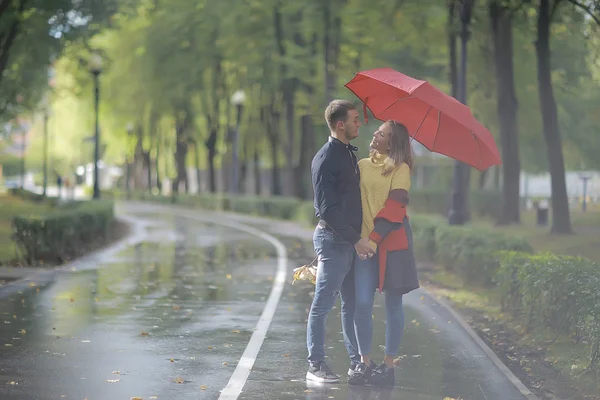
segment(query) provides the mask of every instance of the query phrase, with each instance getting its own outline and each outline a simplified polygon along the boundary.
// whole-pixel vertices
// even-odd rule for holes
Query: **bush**
[[[501,233],[461,226],[448,226],[446,221],[440,217],[417,215],[410,218],[413,231],[415,256],[422,261],[435,261],[450,270],[455,271],[464,281],[486,285],[492,285],[499,265],[493,253],[503,250],[510,250],[531,253],[533,249],[528,242],[521,238],[509,236]]]
[[[10,188],[9,191],[10,195],[21,198],[21,199],[33,202],[41,202],[45,200],[45,198],[42,194],[38,194],[21,188]]]
[[[92,201],[88,202],[71,202],[68,208],[62,207],[54,213],[40,217],[28,217],[24,216],[16,217],[12,220],[13,232],[12,237],[16,244],[22,259],[28,264],[33,264],[41,262],[52,263],[60,263],[67,259],[83,253],[86,248],[99,241],[104,241],[114,219],[113,203],[109,201]]]
[[[506,251],[497,253],[496,257],[499,261],[498,279],[503,309],[522,321],[526,329],[530,330],[532,326],[546,326],[559,332],[573,335],[577,341],[586,340],[591,347],[590,360],[590,367],[600,367],[600,266],[587,259],[579,257],[561,256],[549,253],[535,255]]]

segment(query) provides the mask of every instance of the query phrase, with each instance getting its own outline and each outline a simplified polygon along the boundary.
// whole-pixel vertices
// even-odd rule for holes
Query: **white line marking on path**
[[[261,238],[269,242],[276,248],[278,256],[277,265],[277,271],[271,292],[261,315],[249,342],[228,383],[219,396],[219,400],[236,400],[240,395],[258,355],[276,311],[278,305],[286,282],[287,270],[287,251],[283,243],[273,236],[250,226],[230,220],[220,220],[204,218],[196,213],[185,213],[187,217],[233,228]]]

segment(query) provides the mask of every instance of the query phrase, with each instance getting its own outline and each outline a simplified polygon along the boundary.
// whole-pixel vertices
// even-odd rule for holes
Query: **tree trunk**
[[[197,140],[193,140],[192,142],[194,146],[194,161],[196,176],[196,184],[197,188],[196,193],[199,194],[201,190],[200,191],[201,177],[200,156],[200,151],[198,142]]]
[[[262,181],[261,177],[260,158],[259,147],[260,146],[256,145],[254,151],[253,160],[255,180],[255,195],[260,196],[262,192]]]
[[[271,153],[272,165],[272,195],[282,195],[281,186],[281,181],[278,156],[279,154],[279,113],[273,111],[273,105],[271,105],[270,116],[271,114],[271,120],[267,127]]]
[[[4,71],[8,65],[10,51],[18,34],[19,29],[21,21],[22,15],[24,11],[27,0],[20,0],[18,8],[15,14],[14,20],[5,39],[3,35],[0,35],[0,83],[1,83]],[[9,7],[10,1],[6,1],[8,2],[1,4],[5,11]]]
[[[205,145],[208,151],[207,154],[207,158],[209,173],[209,189],[211,193],[217,193],[216,174],[214,162],[215,157],[217,153],[216,150],[217,130],[213,128],[210,132],[208,139],[206,140]]]
[[[457,56],[456,10],[456,0],[448,0],[448,35],[449,57],[449,78],[451,86],[451,93],[452,97],[457,98],[458,96],[458,79]]]
[[[151,195],[153,186],[152,181],[152,165],[150,153],[150,148],[148,151],[143,153],[143,158],[144,164],[146,168],[147,186],[147,190]]]
[[[500,130],[503,163],[502,206],[500,217],[498,221],[498,225],[506,225],[514,223],[520,223],[520,212],[519,208],[520,198],[520,162],[518,140],[518,127],[517,122],[518,102],[516,96],[514,80],[512,24],[512,16],[510,10],[500,5],[500,0],[490,0],[489,9],[494,45],[494,57],[497,88],[497,112]]]
[[[182,182],[185,184],[185,190],[187,194],[189,191],[189,185],[187,176],[186,163],[188,148],[188,139],[186,134],[189,121],[189,113],[185,113],[185,116],[179,118],[176,122],[176,143],[175,160],[177,172],[177,178],[174,187],[174,191],[178,193]]]
[[[156,174],[155,172],[156,186],[158,190],[160,194],[161,192],[162,194],[162,184],[161,180],[160,167],[159,169],[160,162],[159,162],[161,154],[160,151],[161,146],[160,142],[157,146],[156,151],[155,168]]]
[[[339,56],[341,37],[341,17],[335,11],[337,7],[333,4],[332,0],[323,0],[323,25],[324,31],[323,38],[324,72],[324,86],[325,100],[326,104],[333,100],[337,87],[337,67]]]
[[[536,49],[538,68],[538,90],[542,115],[544,136],[546,142],[549,170],[551,177],[551,183],[552,233],[568,234],[572,233],[566,184],[565,171],[557,113],[557,109],[552,87],[550,57],[550,0],[540,0],[538,12]]]
[[[302,199],[308,199],[312,197],[312,191],[309,179],[308,171],[310,170],[310,161],[314,151],[314,128],[311,115],[308,114],[301,117],[301,134],[300,157],[299,164],[295,170],[295,176],[294,181],[298,189],[297,195]]]

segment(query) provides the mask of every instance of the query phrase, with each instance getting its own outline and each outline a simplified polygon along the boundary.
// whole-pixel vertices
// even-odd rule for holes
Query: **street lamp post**
[[[450,225],[463,225],[466,221],[466,207],[465,207],[467,195],[466,190],[466,178],[469,171],[467,170],[468,166],[459,161],[455,161],[453,179],[453,191],[450,211],[448,221]],[[467,103],[467,84],[466,80],[467,62],[467,49],[470,36],[469,26],[471,21],[471,16],[474,3],[474,0],[460,0],[459,5],[459,14],[461,25],[460,35],[461,41],[461,60],[458,93],[458,100],[466,105]]]
[[[47,197],[48,173],[48,124],[49,114],[48,107],[46,104],[44,111],[44,130],[43,153],[43,197]]]
[[[100,133],[99,132],[99,76],[102,71],[102,63],[103,61],[100,55],[95,53],[91,56],[89,68],[94,78],[94,92],[95,96],[94,100],[95,114],[94,151],[93,196],[93,199],[100,199],[99,180],[99,173],[98,169]]]
[[[133,133],[134,127],[133,123],[129,122],[127,125],[127,138],[128,144],[126,152],[125,160],[126,166],[126,180],[125,182],[126,192],[129,199],[130,193],[130,188],[131,168],[128,152],[130,138]]]
[[[232,96],[231,100],[232,104],[236,106],[237,112],[236,121],[236,125],[233,137],[232,165],[232,175],[230,192],[237,195],[239,186],[238,183],[238,166],[239,162],[238,158],[239,136],[239,130],[242,112],[243,108],[246,98],[244,91],[238,89]]]

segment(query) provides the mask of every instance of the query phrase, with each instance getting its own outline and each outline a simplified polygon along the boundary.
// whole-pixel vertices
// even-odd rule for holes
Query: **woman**
[[[410,177],[413,159],[409,135],[406,126],[389,119],[373,134],[370,156],[359,161],[361,194],[363,216],[361,236],[369,238],[373,247],[377,250],[376,255],[371,258],[361,255],[356,259],[355,272],[356,307],[354,321],[361,361],[356,367],[348,383],[356,385],[371,384],[375,386],[393,386],[395,382],[394,366],[393,361],[398,354],[404,328],[403,295],[419,287],[412,247],[412,231],[406,215],[406,209],[411,182]],[[373,303],[376,290],[385,292],[386,316],[386,334],[385,357],[382,364],[378,366],[371,360],[373,325]]]

